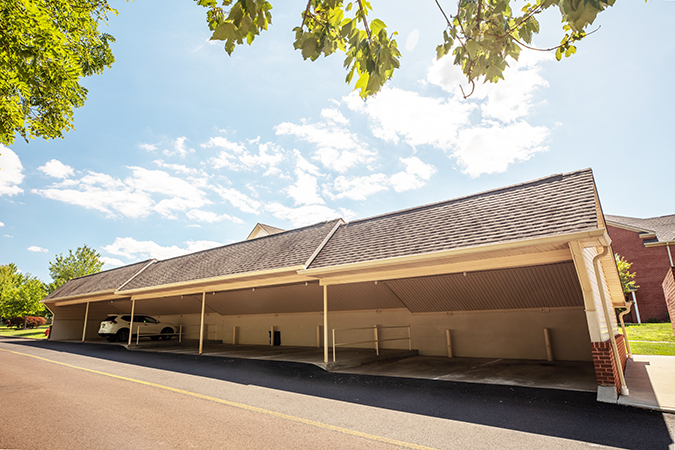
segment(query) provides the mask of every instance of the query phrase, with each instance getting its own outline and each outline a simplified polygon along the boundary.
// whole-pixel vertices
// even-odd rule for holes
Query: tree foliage
[[[556,58],[568,57],[576,52],[576,43],[587,35],[586,29],[593,23],[598,13],[613,4],[615,0],[537,0],[533,3],[527,3],[521,10],[513,9],[511,0],[458,0],[456,14],[447,14],[439,0],[434,0],[446,23],[437,52],[438,59],[450,53],[454,54],[454,64],[461,68],[472,88],[466,99],[474,91],[476,81],[495,82],[504,78],[503,72],[508,65],[508,58],[517,60],[523,48],[538,50],[531,46],[533,36],[539,32],[538,14],[556,5],[561,13],[563,37],[560,44],[543,51],[555,51]],[[295,35],[294,47],[301,51],[304,59],[316,60],[321,55],[328,56],[339,50],[345,53],[344,66],[347,71],[346,83],[350,83],[356,74],[355,88],[364,99],[377,93],[398,67],[400,55],[395,38],[396,32],[389,33],[383,20],[367,18],[373,7],[365,0],[308,0],[300,19],[300,25],[294,29]],[[199,5],[208,8],[207,21],[212,34],[211,40],[225,40],[225,49],[230,55],[237,44],[251,44],[257,35],[271,24],[271,4],[266,0],[196,0]]]
[[[40,302],[46,295],[44,284],[38,279],[28,274],[25,275],[19,272],[15,264],[11,263],[7,265],[0,265],[0,317],[8,318],[21,317],[32,315],[44,315],[47,311],[44,306]]]
[[[82,106],[86,99],[87,89],[80,85],[80,78],[101,72],[115,61],[109,45],[115,38],[98,30],[99,24],[107,21],[107,14],[116,12],[103,0],[0,0],[0,143],[7,145],[12,144],[17,133],[25,139],[39,137],[47,139],[63,137],[63,132],[72,129],[73,109]]]
[[[78,247],[76,251],[69,250],[67,257],[62,254],[57,255],[54,261],[49,262],[49,271],[53,281],[47,287],[48,292],[51,293],[71,279],[99,272],[105,263],[100,259],[101,255],[93,249],[85,245],[82,247]]]
[[[634,272],[631,273],[629,270],[633,263],[627,261],[627,260],[618,254],[615,254],[615,258],[624,294],[625,293],[629,293],[638,289],[639,287],[634,280],[636,273]]]

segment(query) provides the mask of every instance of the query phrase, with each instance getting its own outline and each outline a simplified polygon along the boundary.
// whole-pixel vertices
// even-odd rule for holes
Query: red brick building
[[[670,318],[662,285],[666,276],[674,265],[675,251],[675,215],[643,219],[619,216],[605,215],[614,251],[633,264],[630,270],[636,273],[635,282],[640,286],[635,294],[641,322],[657,320],[661,322],[669,322]],[[634,307],[632,313],[626,318],[632,318],[633,322],[639,321]]]

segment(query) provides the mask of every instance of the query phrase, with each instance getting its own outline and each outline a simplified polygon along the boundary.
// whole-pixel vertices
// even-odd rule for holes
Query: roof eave
[[[300,270],[305,269],[305,265],[297,265],[288,267],[249,272],[187,281],[162,285],[151,286],[140,288],[117,291],[114,293],[118,295],[130,296],[140,294],[146,294],[154,292],[160,293],[164,293],[179,289],[193,288],[198,288],[209,292],[208,285],[218,284],[228,282],[237,282],[253,278],[257,279],[272,278],[279,276],[285,273],[296,273]]]
[[[507,250],[525,247],[574,241],[584,241],[584,247],[607,245],[612,242],[604,228],[600,228],[581,232],[499,243],[495,244],[486,244],[414,255],[408,255],[389,258],[337,265],[303,270],[299,270],[297,274],[314,277],[319,277],[347,271],[382,268],[408,263],[423,263],[441,259],[500,250]]]

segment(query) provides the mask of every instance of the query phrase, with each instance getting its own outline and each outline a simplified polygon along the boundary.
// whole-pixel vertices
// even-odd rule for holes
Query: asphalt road
[[[279,449],[327,448],[332,449],[426,448],[497,449],[570,449],[596,447],[640,449],[674,449],[675,415],[595,402],[594,394],[575,392],[399,378],[327,373],[316,367],[301,364],[128,351],[118,346],[66,343],[0,338],[0,448],[27,449],[182,449],[186,448]]]

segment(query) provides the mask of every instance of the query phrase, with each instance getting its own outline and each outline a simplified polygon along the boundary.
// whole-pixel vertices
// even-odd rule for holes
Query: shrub
[[[24,326],[29,329],[41,326],[46,324],[46,319],[42,317],[27,316],[29,317],[15,317],[7,320],[6,327],[24,328]]]

